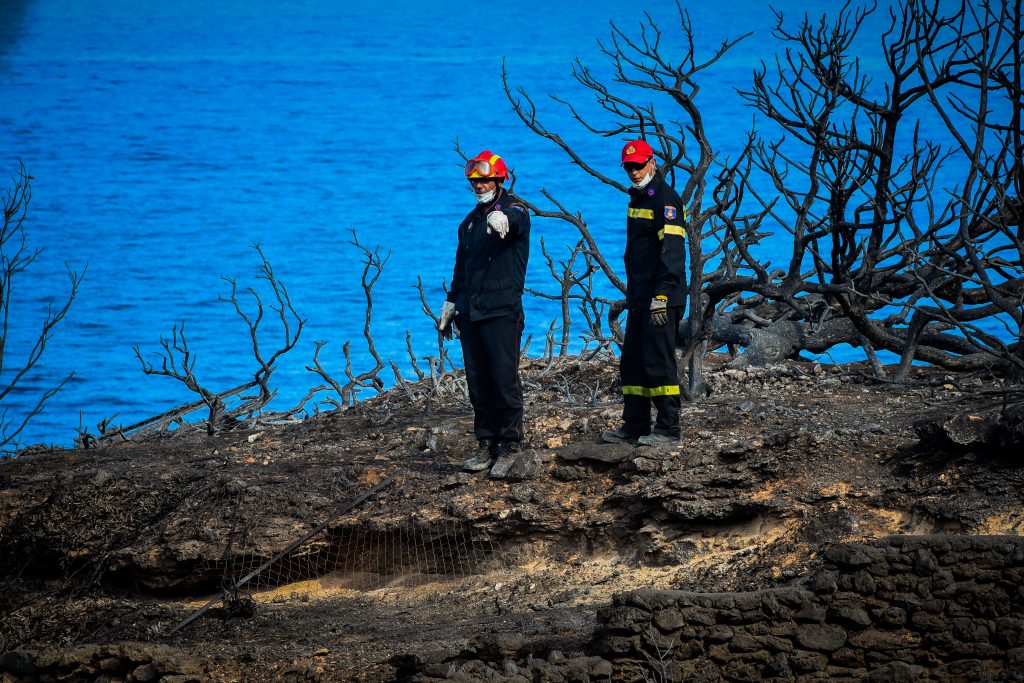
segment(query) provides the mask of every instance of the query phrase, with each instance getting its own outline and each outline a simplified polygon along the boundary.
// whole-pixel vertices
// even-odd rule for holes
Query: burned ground
[[[192,431],[136,443],[112,443],[88,450],[32,449],[0,465],[0,653],[0,668],[11,681],[63,675],[86,680],[381,680],[442,678],[523,680],[530,661],[552,661],[549,678],[564,658],[595,680],[627,680],[626,668],[659,670],[623,647],[620,661],[596,644],[609,641],[609,610],[638,588],[720,594],[794,588],[820,572],[828,550],[897,535],[1019,536],[1024,518],[1020,399],[997,381],[920,368],[906,385],[880,382],[855,365],[841,368],[797,362],[742,370],[712,365],[710,398],[682,407],[683,439],[678,448],[652,449],[598,444],[600,431],[617,425],[620,409],[615,358],[528,361],[523,369],[530,446],[506,482],[460,473],[458,465],[474,448],[471,413],[463,403],[394,389],[349,410],[321,414],[298,424],[227,431],[212,437]],[[253,579],[183,627],[225,584],[255,572]],[[1009,635],[1000,647],[1008,653],[1019,647]],[[373,494],[350,510],[344,509],[372,490]]]

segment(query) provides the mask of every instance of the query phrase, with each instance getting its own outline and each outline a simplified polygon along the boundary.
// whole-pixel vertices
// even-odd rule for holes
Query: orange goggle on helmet
[[[508,173],[506,165],[503,159],[497,155],[485,150],[472,159],[467,162],[465,168],[465,174],[468,179],[508,179]]]

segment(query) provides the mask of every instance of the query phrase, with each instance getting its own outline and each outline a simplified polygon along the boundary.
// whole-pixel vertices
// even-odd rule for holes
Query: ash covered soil
[[[470,409],[449,383],[444,393],[428,397],[429,379],[292,425],[232,429],[210,436],[194,429],[136,442],[107,443],[89,450],[30,449],[0,464],[0,647],[5,682],[67,675],[72,680],[395,680],[407,661],[440,661],[448,654],[508,646],[517,653],[589,655],[598,612],[618,594],[640,588],[727,592],[796,585],[835,543],[917,534],[1020,535],[1024,518],[1021,386],[918,367],[904,385],[878,381],[862,366],[833,367],[795,361],[765,368],[731,369],[722,357],[709,358],[710,397],[682,408],[682,443],[669,449],[600,444],[599,433],[618,424],[621,407],[615,357],[589,359],[525,360],[522,368],[529,446],[504,482],[462,473],[458,465],[475,450]],[[225,584],[247,582],[218,601]]]

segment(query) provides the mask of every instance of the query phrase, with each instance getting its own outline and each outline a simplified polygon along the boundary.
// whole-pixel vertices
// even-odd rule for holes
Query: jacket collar
[[[651,181],[644,189],[640,190],[637,189],[631,185],[629,186],[628,191],[632,198],[637,198],[643,196],[653,196],[654,192],[656,192],[659,186],[664,182],[664,178],[661,173],[660,169],[656,169],[653,177]]]
[[[496,205],[502,202],[508,195],[507,191],[502,187],[498,187],[495,198],[490,202],[486,204],[478,204],[474,209],[474,211],[482,213],[488,213]]]

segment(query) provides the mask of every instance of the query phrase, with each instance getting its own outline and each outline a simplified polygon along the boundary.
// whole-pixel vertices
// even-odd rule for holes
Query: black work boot
[[[491,479],[504,479],[521,451],[521,446],[519,441],[501,441],[498,447],[498,456],[496,461],[491,468],[489,475]]]
[[[638,435],[627,431],[624,427],[620,427],[614,430],[608,430],[602,433],[600,437],[601,441],[608,443],[626,443],[636,445],[638,438],[643,438]]]
[[[682,442],[679,435],[666,434],[662,432],[652,431],[651,434],[639,437],[637,444],[641,446],[661,446],[676,445]]]
[[[479,445],[473,457],[462,462],[462,470],[469,472],[479,472],[489,468],[492,464],[497,456],[497,450],[494,444],[488,440],[480,440]]]

